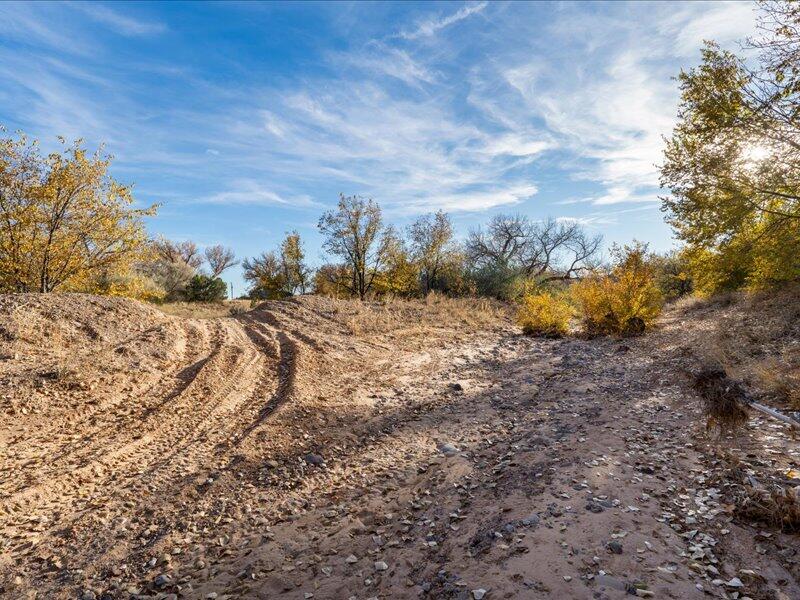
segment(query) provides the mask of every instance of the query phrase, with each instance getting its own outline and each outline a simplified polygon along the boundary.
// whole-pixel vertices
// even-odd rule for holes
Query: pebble
[[[473,599],[476,600],[481,600],[485,596],[487,592],[486,590],[482,588],[477,588],[479,589],[474,589],[471,591]]]
[[[325,461],[323,457],[317,454],[311,453],[305,455],[304,459],[307,464],[318,466],[323,465]]]
[[[444,443],[439,446],[438,450],[447,456],[452,456],[458,453],[459,449],[453,445],[449,443]]]
[[[617,541],[611,541],[606,544],[606,547],[610,552],[618,555],[623,553],[623,547],[621,543]]]
[[[529,516],[522,520],[522,524],[526,526],[535,526],[539,524],[541,519],[538,514],[533,514]]]
[[[375,561],[374,566],[376,571],[386,571],[388,568],[388,564],[382,561]]]
[[[599,574],[595,579],[595,580],[599,586],[609,587],[621,591],[627,591],[628,585],[627,587],[626,583],[618,579],[604,574]]]

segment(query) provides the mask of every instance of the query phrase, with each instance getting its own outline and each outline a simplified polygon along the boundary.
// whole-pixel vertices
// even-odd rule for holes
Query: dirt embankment
[[[182,319],[130,301],[85,296],[8,296],[0,298],[0,460],[0,595],[11,597],[156,598],[623,598],[629,594],[670,598],[800,598],[797,537],[770,523],[753,524],[736,504],[740,485],[716,452],[739,453],[747,476],[761,479],[798,464],[797,443],[784,426],[755,420],[735,435],[709,432],[685,374],[686,364],[712,316],[689,325],[672,311],[658,332],[633,340],[539,340],[521,336],[500,308],[490,303],[450,301],[372,305],[307,298],[269,303],[230,318]]]

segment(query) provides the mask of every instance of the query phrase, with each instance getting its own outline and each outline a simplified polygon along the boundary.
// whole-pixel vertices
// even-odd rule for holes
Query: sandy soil
[[[731,453],[747,463],[747,475],[780,474],[800,463],[797,439],[782,425],[755,420],[735,437],[709,432],[685,377],[689,330],[668,315],[660,331],[636,340],[544,340],[525,337],[499,316],[474,333],[456,318],[427,318],[411,311],[399,322],[376,318],[368,328],[339,304],[315,298],[269,303],[244,314],[215,319],[182,319],[130,301],[86,296],[4,296],[0,303],[0,596],[12,598],[487,598],[622,598],[629,594],[660,598],[800,598],[798,537],[740,517],[731,498],[737,485],[729,471]]]

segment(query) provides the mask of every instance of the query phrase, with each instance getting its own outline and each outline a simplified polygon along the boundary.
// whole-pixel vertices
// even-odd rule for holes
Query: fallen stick
[[[755,401],[757,397],[746,389],[742,382],[729,378],[723,369],[711,367],[692,373],[694,380],[694,389],[704,398],[707,413],[714,422],[724,428],[732,428],[742,426],[747,420],[748,416],[746,408],[752,409],[789,425],[795,430],[800,428],[800,421]]]
[[[794,429],[800,428],[800,422],[788,416],[783,414],[776,410],[750,400],[748,400],[747,405],[753,409],[790,425]]]

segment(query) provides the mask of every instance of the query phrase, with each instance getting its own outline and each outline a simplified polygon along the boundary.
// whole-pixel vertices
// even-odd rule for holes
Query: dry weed
[[[477,298],[451,298],[436,294],[430,294],[426,299],[410,299],[388,298],[381,301],[362,302],[346,299],[330,299],[336,318],[345,324],[353,335],[361,337],[386,334],[390,334],[394,337],[417,337],[430,330],[457,329],[465,332],[494,327],[509,322],[508,308],[500,302]]]
[[[745,390],[740,383],[728,378],[724,370],[720,368],[707,367],[694,374],[694,388],[703,399],[708,417],[708,426],[716,425],[723,430],[728,430],[740,427],[746,423],[748,418],[748,413],[745,407],[747,395]]]
[[[730,375],[785,408],[800,410],[800,285],[778,291],[754,293],[732,292],[708,299],[691,299],[677,301],[676,308],[688,318],[699,317],[706,309],[713,318],[708,333],[695,343],[695,353],[703,364],[717,365]]]

